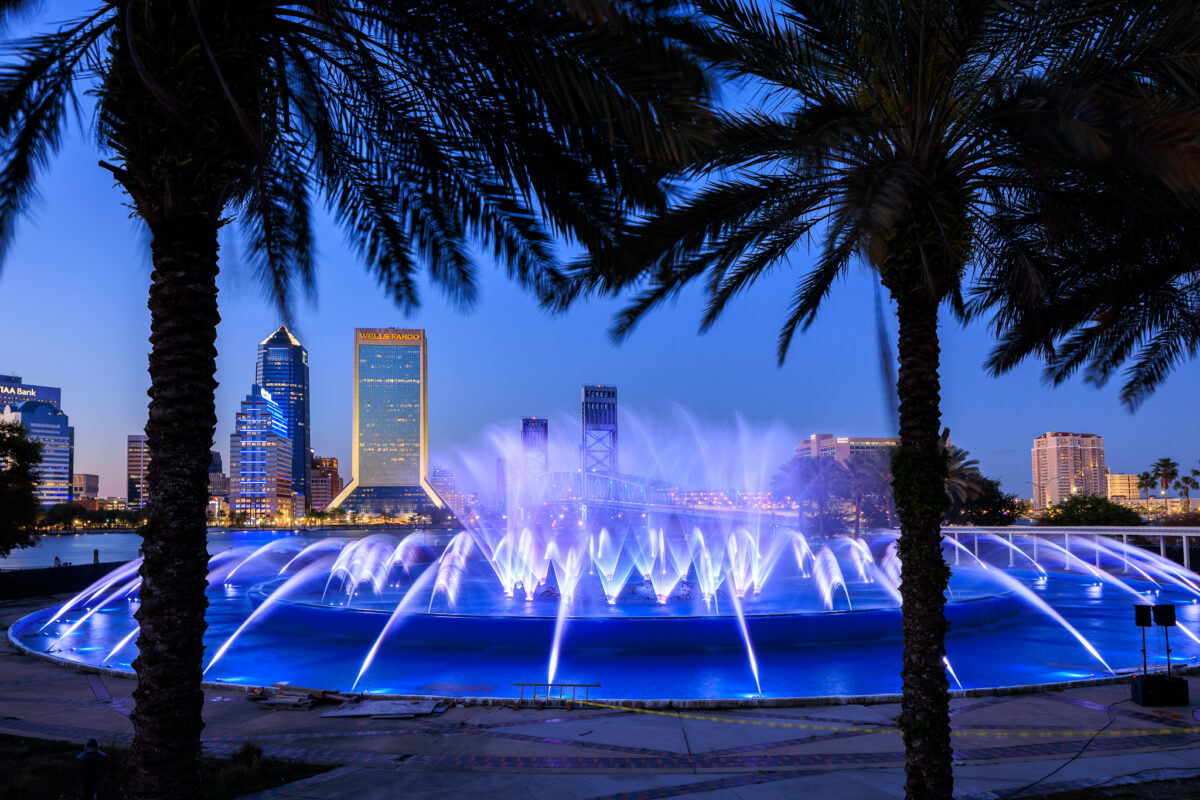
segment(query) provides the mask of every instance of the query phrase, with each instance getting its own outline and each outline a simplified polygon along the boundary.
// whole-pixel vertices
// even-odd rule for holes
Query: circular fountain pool
[[[785,529],[684,530],[677,524],[660,529],[545,534],[533,531],[316,539],[292,536],[220,553],[211,558],[206,667],[207,680],[256,685],[278,683],[388,694],[513,696],[519,683],[600,683],[591,696],[638,698],[794,697],[893,693],[900,690],[900,623],[894,534],[879,532],[861,540],[839,537],[817,543]],[[944,544],[953,572],[948,599],[947,665],[952,689],[1051,683],[1105,676],[1141,663],[1141,639],[1128,606],[1137,603],[1176,603],[1181,628],[1171,633],[1173,657],[1184,662],[1200,655],[1200,576],[1146,551],[1103,537],[970,534]],[[10,627],[10,639],[27,650],[83,664],[127,670],[136,653],[137,562],[132,562],[65,604],[32,614]],[[1151,664],[1166,657],[1160,638],[1151,638]]]

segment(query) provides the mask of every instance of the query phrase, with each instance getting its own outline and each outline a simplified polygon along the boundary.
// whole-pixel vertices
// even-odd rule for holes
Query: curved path
[[[269,755],[344,765],[330,772],[255,796],[299,799],[345,796],[366,800],[404,795],[415,799],[485,793],[488,800],[505,798],[590,799],[702,798],[706,800],[805,796],[849,798],[902,797],[902,742],[894,727],[897,705],[804,707],[696,713],[628,710],[607,708],[519,710],[503,707],[452,708],[436,716],[415,719],[321,718],[322,709],[266,711],[238,692],[207,692],[205,748],[229,753],[251,739]],[[1016,697],[956,699],[952,704],[958,797],[974,799],[1027,796],[1096,784],[1200,774],[1200,717],[1196,708],[1144,709],[1129,702],[1127,686],[1111,685]],[[22,655],[5,642],[0,650],[0,732],[58,739],[128,743],[132,680],[87,674]],[[51,601],[41,600],[0,605],[0,626]],[[1200,678],[1192,678],[1192,698],[1200,698]]]

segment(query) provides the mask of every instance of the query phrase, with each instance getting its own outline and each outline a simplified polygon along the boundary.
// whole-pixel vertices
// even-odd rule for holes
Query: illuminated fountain
[[[212,556],[205,675],[209,681],[261,685],[279,682],[385,694],[513,696],[513,683],[601,683],[598,695],[611,698],[742,698],[895,693],[900,690],[900,564],[893,530],[824,538],[798,533],[794,512],[679,505],[663,481],[576,473],[540,474],[509,500],[508,513],[468,530],[437,533],[351,535],[327,538],[249,534],[247,545]],[[1106,677],[1141,664],[1140,637],[1128,606],[1137,603],[1175,602],[1182,633],[1173,650],[1184,658],[1200,656],[1200,577],[1157,554],[1109,536],[1012,528],[1002,532],[960,528],[944,538],[944,554],[953,569],[948,598],[947,676],[952,688],[982,688]],[[25,617],[10,628],[9,639],[32,653],[126,671],[136,654],[137,562],[133,562],[64,604]],[[738,433],[742,451],[759,459],[716,457],[736,450],[696,438],[709,485],[764,485],[777,459],[758,455],[768,437]],[[672,466],[668,447],[653,450],[663,472]],[[712,463],[730,464],[738,476],[713,474]]]

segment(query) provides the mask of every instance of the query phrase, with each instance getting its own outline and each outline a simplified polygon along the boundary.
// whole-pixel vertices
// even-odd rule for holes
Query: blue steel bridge
[[[626,525],[632,525],[636,515],[646,515],[649,524],[662,525],[664,516],[699,525],[709,523],[795,526],[796,514],[791,510],[772,510],[681,502],[675,486],[662,480],[627,474],[586,473],[577,472],[550,472],[529,480],[509,495],[509,517],[519,523],[553,523],[556,517],[560,524],[572,523],[578,525],[586,520],[589,527],[609,517],[624,519]]]

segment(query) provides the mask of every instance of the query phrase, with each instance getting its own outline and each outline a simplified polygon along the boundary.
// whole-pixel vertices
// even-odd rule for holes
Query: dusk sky
[[[436,290],[425,290],[421,312],[405,318],[382,294],[331,221],[318,220],[319,280],[316,302],[297,301],[295,332],[309,351],[312,388],[312,443],[317,455],[338,457],[349,481],[352,405],[352,336],[354,327],[420,327],[428,330],[431,461],[465,472],[465,464],[495,464],[491,441],[498,431],[514,434],[523,415],[551,416],[553,435],[568,449],[577,439],[580,384],[613,383],[620,389],[622,436],[636,423],[673,454],[686,451],[678,409],[687,409],[704,430],[730,430],[741,415],[764,464],[786,460],[799,438],[821,431],[841,435],[894,435],[884,411],[884,391],[877,366],[871,275],[862,269],[837,286],[811,331],[796,338],[787,364],[779,369],[774,356],[776,334],[791,293],[810,261],[806,252],[732,304],[721,322],[705,336],[695,333],[703,300],[696,291],[683,294],[676,306],[653,313],[622,346],[612,344],[607,333],[617,302],[595,301],[560,316],[549,316],[497,269],[481,270],[481,301],[470,311],[454,310]],[[100,474],[102,495],[125,495],[125,436],[142,431],[146,414],[149,262],[144,236],[109,174],[98,167],[93,135],[77,125],[41,182],[41,197],[19,228],[0,275],[5,340],[0,352],[0,374],[17,374],[30,383],[62,387],[63,407],[76,431],[75,471]],[[1186,470],[1200,466],[1194,396],[1200,388],[1200,370],[1187,364],[1133,416],[1116,401],[1116,385],[1098,391],[1079,382],[1053,390],[1039,383],[1040,365],[1030,364],[1002,379],[988,378],[981,366],[990,345],[986,328],[943,321],[943,418],[955,442],[980,460],[984,473],[1000,478],[1005,489],[1029,497],[1031,439],[1049,429],[1096,433],[1105,437],[1109,467],[1115,472],[1138,472],[1163,455],[1175,458]],[[256,345],[280,323],[278,314],[241,258],[237,232],[229,228],[222,244],[216,447],[226,459],[234,413],[253,380]],[[644,446],[636,453],[622,453],[621,471],[650,471]],[[492,474],[466,486],[491,495]]]

